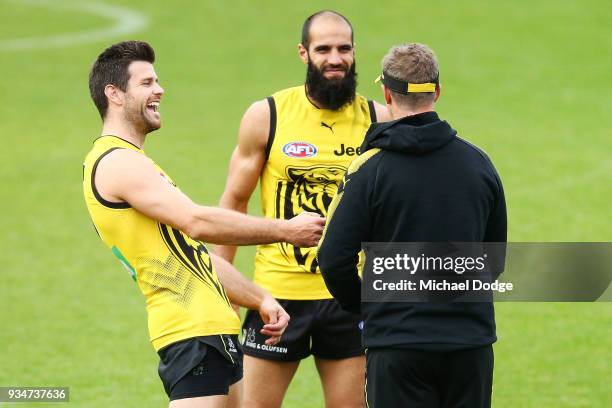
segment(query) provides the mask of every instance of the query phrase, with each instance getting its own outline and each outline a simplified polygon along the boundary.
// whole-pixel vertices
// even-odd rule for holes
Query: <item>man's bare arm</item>
[[[210,256],[218,276],[230,300],[233,303],[259,312],[262,318],[264,325],[260,332],[270,338],[266,340],[266,344],[272,345],[277,343],[288,324],[289,320],[289,316],[286,312],[270,294],[247,279],[228,262],[224,259],[216,255],[212,254]]]
[[[323,227],[324,220],[307,215],[289,220],[273,220],[249,216],[231,210],[197,205],[177,188],[169,183],[159,172],[150,159],[140,153],[127,149],[118,149],[105,156],[98,165],[95,180],[97,189],[104,198],[110,201],[129,203],[133,208],[151,218],[180,230],[193,238],[212,243],[239,245],[248,245],[283,241],[288,242],[295,242],[300,246],[316,245]]]
[[[386,105],[383,105],[375,101],[374,102],[375,112],[376,114],[377,122],[383,122],[390,121],[393,119],[392,118],[388,109]]]
[[[219,204],[221,207],[238,211],[243,213],[247,212],[248,203],[257,183],[266,161],[266,147],[268,139],[270,123],[270,109],[266,99],[256,102],[249,107],[243,116],[240,126],[237,145],[231,157],[226,185]],[[230,262],[235,258],[236,246],[217,246],[215,252]]]

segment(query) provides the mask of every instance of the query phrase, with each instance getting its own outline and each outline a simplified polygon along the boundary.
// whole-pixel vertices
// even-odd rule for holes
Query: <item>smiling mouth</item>
[[[159,102],[152,102],[148,104],[147,105],[147,109],[156,113],[157,113],[159,108],[160,104]]]
[[[327,74],[335,76],[341,75],[345,75],[346,74],[346,70],[342,68],[326,68],[328,69],[324,69],[323,73],[324,75]]]

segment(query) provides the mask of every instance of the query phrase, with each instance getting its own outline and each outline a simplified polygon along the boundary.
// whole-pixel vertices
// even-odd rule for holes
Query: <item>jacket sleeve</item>
[[[325,282],[330,292],[339,302],[343,309],[356,313],[360,313],[361,295],[361,280],[358,274],[359,253],[361,249],[361,243],[367,241],[370,234],[370,199],[372,182],[370,182],[372,171],[368,172],[368,166],[362,165],[376,152],[369,151],[353,162],[345,175],[336,195],[329,208],[326,227],[319,245],[317,256],[320,269]]]
[[[505,266],[507,235],[507,211],[504,191],[501,179],[493,167],[493,171],[498,187],[497,195],[491,212],[487,221],[484,240],[486,242],[500,243],[491,245],[489,252],[489,262],[491,266],[492,280],[496,280],[504,270]]]

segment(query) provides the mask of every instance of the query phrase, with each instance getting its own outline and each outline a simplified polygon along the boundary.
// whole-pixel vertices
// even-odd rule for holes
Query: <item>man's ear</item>
[[[107,84],[104,89],[104,92],[109,101],[109,105],[112,104],[116,105],[121,106],[123,105],[124,97],[124,93],[116,86],[112,84]]]
[[[309,58],[308,54],[308,50],[300,43],[299,45],[298,43],[298,49],[299,57],[302,61],[304,64],[308,64]]]
[[[436,88],[435,96],[434,101],[435,102],[437,102],[441,94],[441,86],[439,83]]]
[[[391,95],[390,92],[387,87],[383,85],[383,89],[385,101],[387,105],[391,105],[392,103]]]

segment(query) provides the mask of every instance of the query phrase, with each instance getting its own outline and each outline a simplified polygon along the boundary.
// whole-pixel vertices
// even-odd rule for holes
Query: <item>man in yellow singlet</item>
[[[144,153],[143,146],[147,134],[161,127],[159,108],[163,92],[153,66],[156,54],[148,43],[136,41],[128,41],[113,45],[99,55],[91,70],[89,80],[90,93],[103,121],[102,136],[96,139],[84,162],[83,173],[83,187],[86,205],[94,225],[100,237],[136,281],[146,300],[149,332],[152,344],[160,357],[159,374],[170,400],[170,407],[240,407],[240,386],[242,375],[242,353],[237,339],[241,323],[231,306],[231,302],[256,310],[265,323],[258,334],[266,337],[265,347],[273,347],[280,340],[290,317],[269,293],[246,279],[227,262],[207,251],[204,241],[221,244],[244,245],[279,242],[308,247],[315,244],[320,237],[325,219],[311,214],[286,220],[275,220],[252,217],[230,210],[197,205],[179,190],[171,178]]]
[[[220,203],[221,207],[246,212],[248,201],[260,179],[263,214],[270,219],[288,219],[303,212],[314,212],[324,216],[342,178],[351,161],[360,154],[359,147],[370,124],[375,121],[386,121],[390,117],[385,107],[356,94],[355,58],[352,26],[346,18],[334,11],[320,11],[307,18],[302,28],[302,37],[298,49],[300,59],[308,66],[305,85],[282,90],[265,99],[252,104],[243,116],[237,146],[232,156],[225,190]],[[327,407],[364,407],[364,361],[359,317],[342,310],[326,288],[316,261],[316,248],[301,248],[285,243],[259,245],[256,255],[254,281],[269,291],[292,316],[291,323],[277,346],[269,347],[260,332],[264,322],[256,311],[249,309],[243,327],[243,347],[245,355],[245,406],[252,408],[274,408],[280,406],[301,359],[313,355],[322,383]],[[217,247],[217,253],[229,261],[234,260],[235,247]]]

